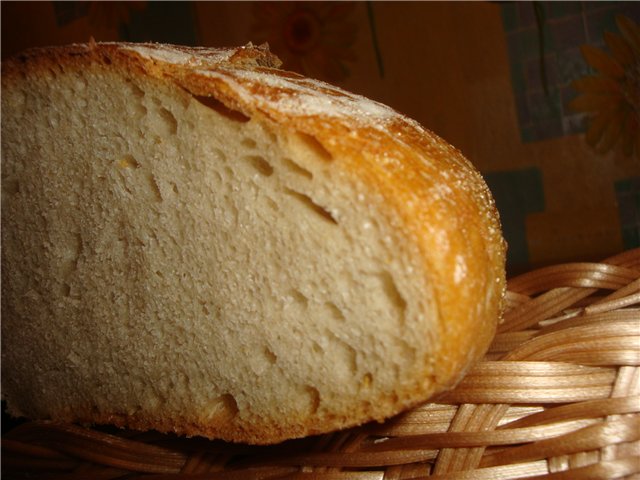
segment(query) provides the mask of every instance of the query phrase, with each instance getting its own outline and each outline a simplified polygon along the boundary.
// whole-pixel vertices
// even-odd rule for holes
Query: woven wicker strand
[[[386,422],[265,447],[235,445],[198,438],[179,438],[171,435],[41,422],[23,423],[2,438],[2,478],[101,479],[148,478],[157,480],[242,479],[394,480],[412,479],[455,480],[568,479],[640,479],[640,248],[597,263],[574,263],[541,268],[509,281],[504,320],[484,361],[474,367],[455,390]]]

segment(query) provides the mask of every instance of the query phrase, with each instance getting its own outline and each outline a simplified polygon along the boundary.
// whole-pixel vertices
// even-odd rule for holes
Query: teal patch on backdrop
[[[529,254],[526,229],[526,218],[529,214],[544,211],[545,206],[543,185],[541,171],[535,167],[525,169],[484,173],[484,177],[493,195],[500,214],[503,229],[503,233],[508,244],[507,257],[507,270],[510,275],[529,269]]]
[[[619,181],[614,184],[619,211],[623,243],[625,249],[630,249],[640,247],[640,176]]]
[[[568,106],[577,93],[572,86],[573,81],[590,73],[590,69],[580,51],[581,46],[587,44],[604,48],[603,35],[605,31],[616,32],[615,16],[621,14],[637,21],[640,17],[640,2],[504,2],[501,9],[503,26],[507,43],[513,92],[516,106],[521,139],[525,143],[584,132],[586,128],[585,114],[571,111]]]

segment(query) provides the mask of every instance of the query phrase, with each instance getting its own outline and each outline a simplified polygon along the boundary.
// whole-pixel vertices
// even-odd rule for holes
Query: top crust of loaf
[[[383,105],[321,82],[277,69],[280,62],[266,47],[247,46],[233,49],[190,48],[156,44],[92,43],[53,48],[30,50],[3,63],[3,89],[21,81],[26,72],[57,71],[60,67],[81,69],[93,64],[106,64],[123,71],[146,75],[175,86],[199,97],[212,97],[230,109],[248,117],[261,116],[289,131],[303,133],[317,151],[335,163],[335,167],[361,180],[383,198],[390,222],[420,252],[415,261],[424,262],[439,318],[435,327],[438,342],[431,358],[437,360],[424,369],[429,372],[428,387],[408,394],[403,405],[424,401],[427,396],[455,385],[472,363],[484,354],[494,334],[500,316],[505,288],[505,246],[494,202],[481,176],[459,151],[417,123]],[[300,432],[252,432],[251,441],[259,443],[272,442]],[[202,428],[186,429],[184,433],[202,433]],[[381,419],[386,412],[371,417]],[[233,439],[244,439],[240,433]]]

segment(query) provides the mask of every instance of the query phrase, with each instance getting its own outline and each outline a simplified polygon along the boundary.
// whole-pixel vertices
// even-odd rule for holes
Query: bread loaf
[[[505,249],[493,200],[480,175],[456,148],[390,108],[329,85],[278,69],[278,60],[264,47],[209,49],[150,44],[93,43],[27,51],[2,63],[2,393],[11,414],[36,419],[104,424],[260,444],[329,431],[389,417],[451,387],[487,349],[498,322],[504,289]]]

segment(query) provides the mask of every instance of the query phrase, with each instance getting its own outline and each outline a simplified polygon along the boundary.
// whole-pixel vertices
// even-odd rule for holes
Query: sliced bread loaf
[[[498,321],[504,288],[504,244],[495,207],[483,180],[461,153],[416,123],[385,106],[331,86],[277,69],[278,60],[262,47],[214,50],[151,44],[88,44],[26,51],[2,64],[2,393],[12,414],[37,419],[100,423],[253,443],[270,443],[387,418],[456,384],[470,364],[485,353]]]

